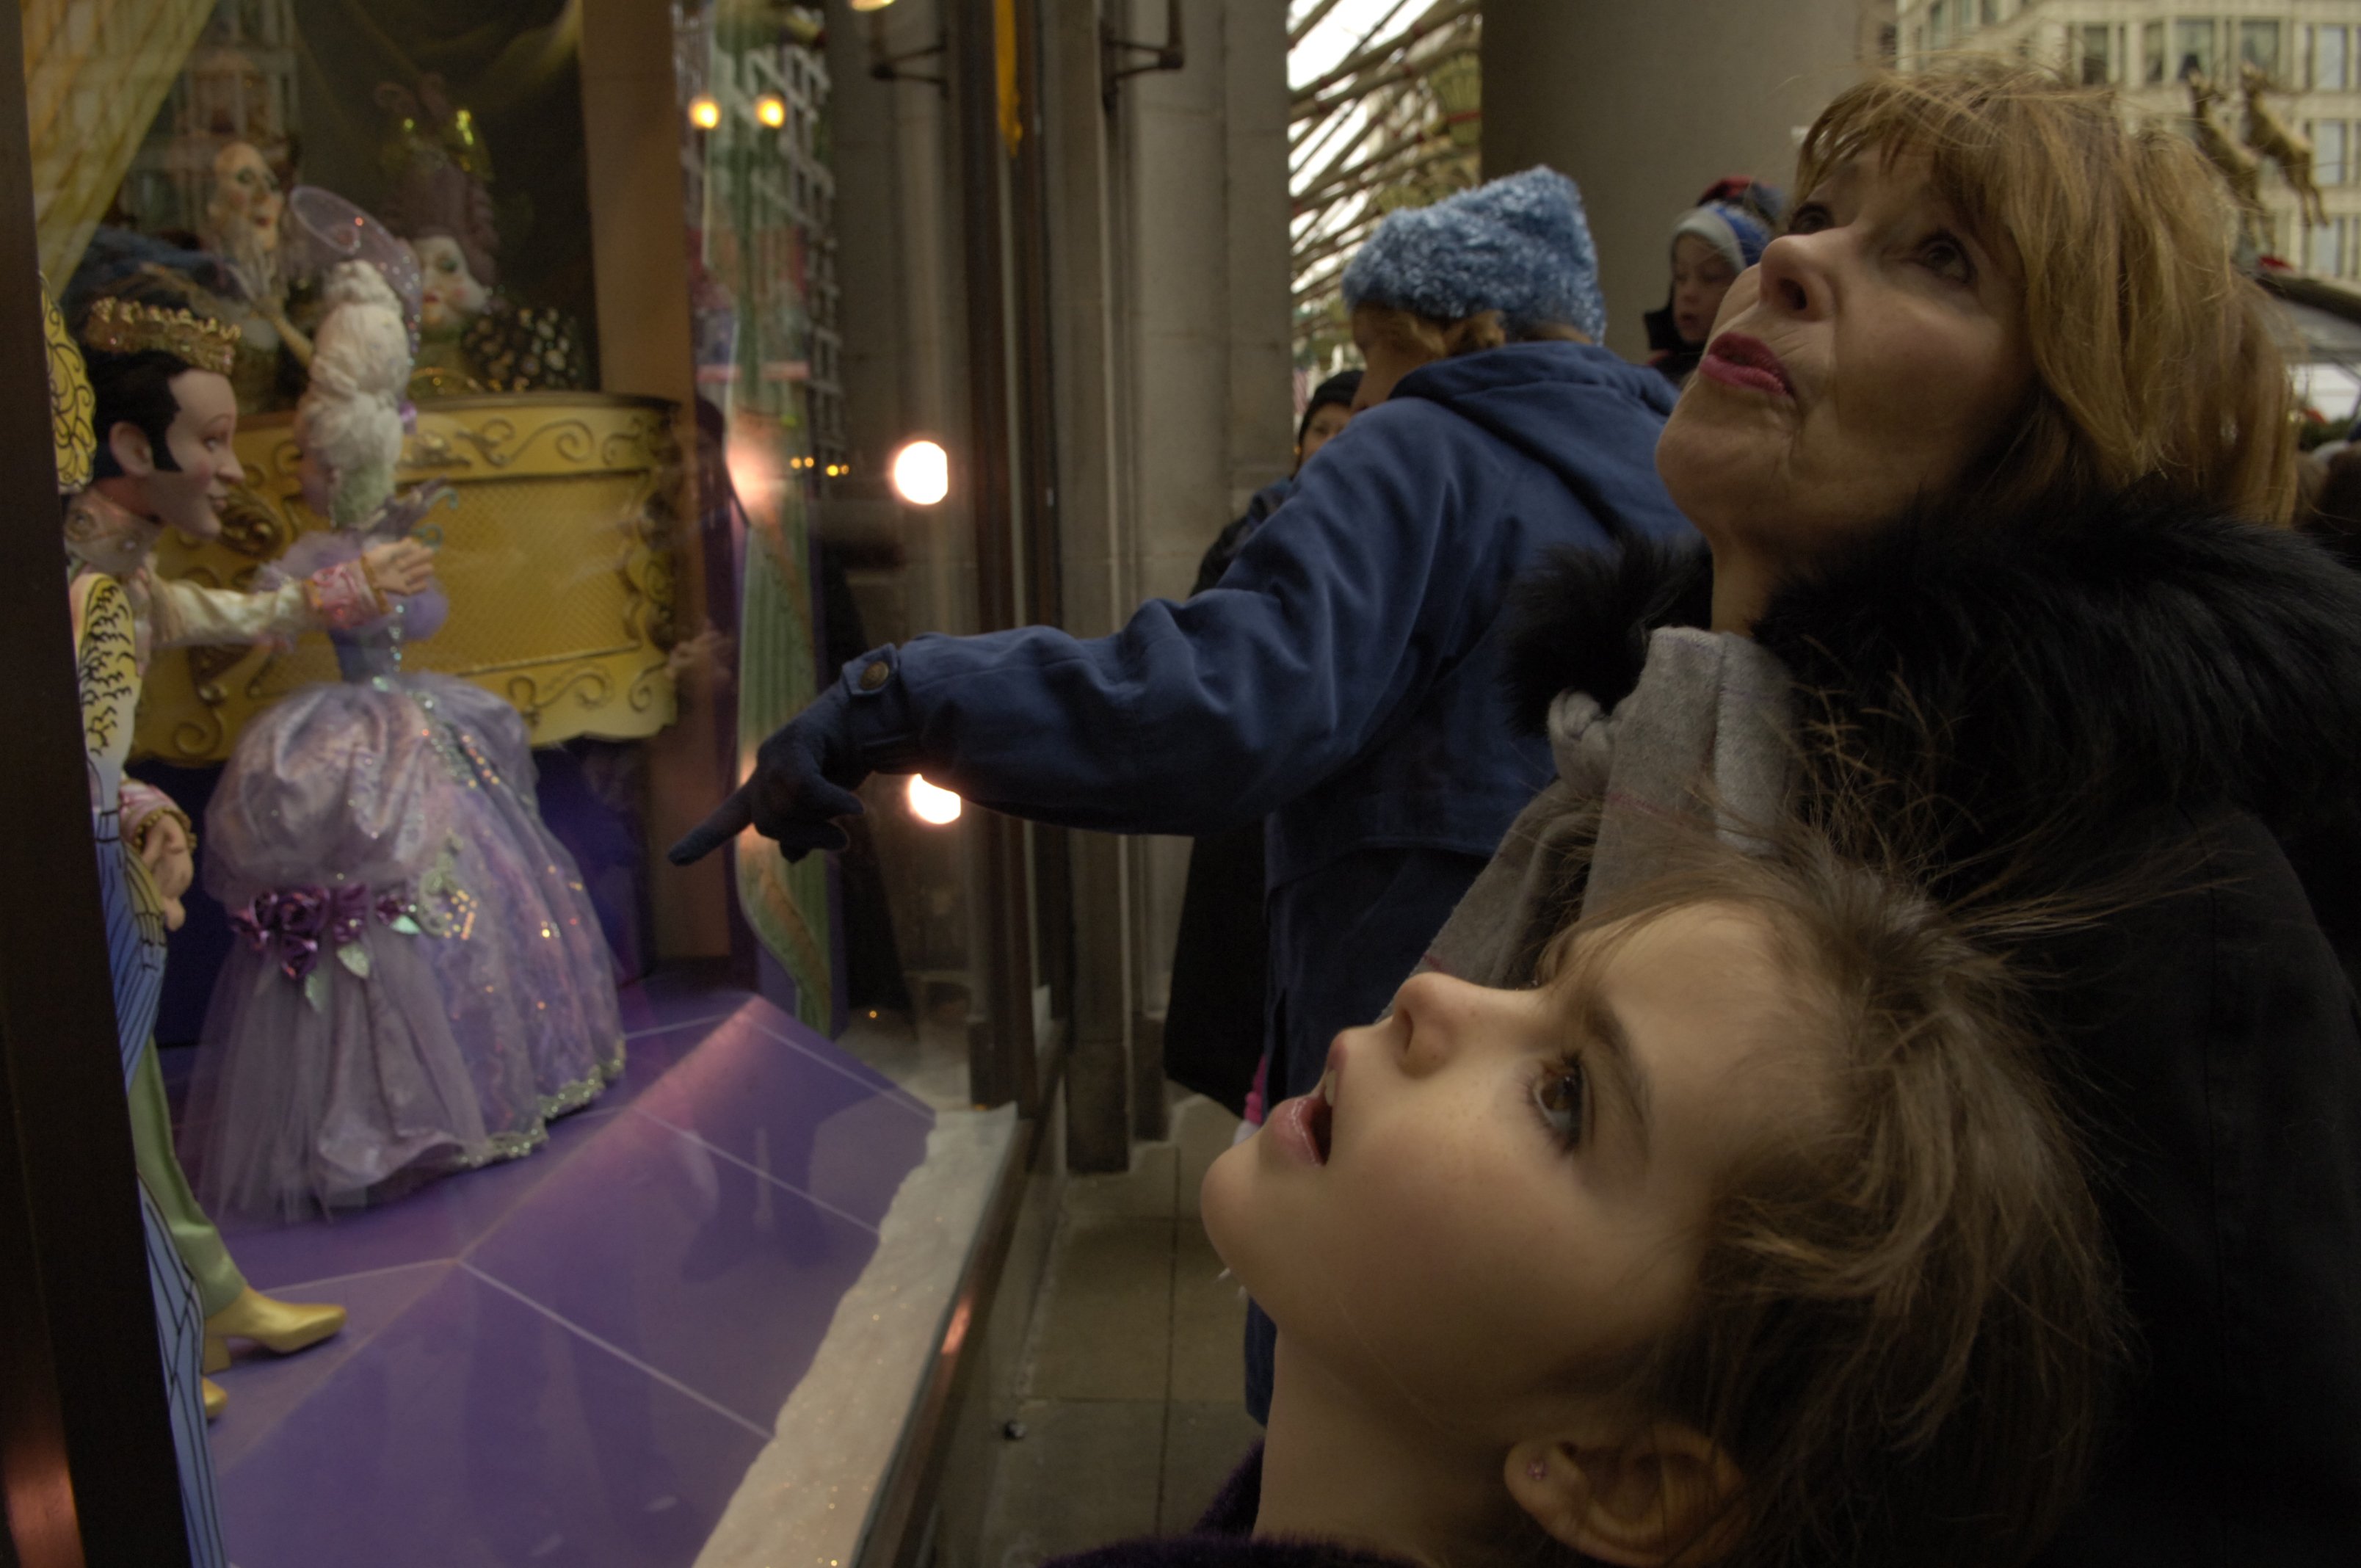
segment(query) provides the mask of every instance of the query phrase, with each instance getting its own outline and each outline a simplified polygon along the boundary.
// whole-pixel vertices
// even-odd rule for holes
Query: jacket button
[[[893,672],[891,666],[884,661],[879,660],[866,666],[858,679],[859,689],[865,692],[876,692],[890,681]]]

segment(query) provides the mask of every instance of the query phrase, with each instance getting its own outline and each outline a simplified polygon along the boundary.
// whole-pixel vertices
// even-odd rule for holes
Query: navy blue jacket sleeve
[[[1517,497],[1497,446],[1452,411],[1406,400],[1365,412],[1302,472],[1292,497],[1257,532],[1220,586],[1184,601],[1149,600],[1119,632],[1087,641],[1043,626],[962,638],[920,636],[894,652],[899,677],[861,693],[861,660],[848,667],[855,731],[864,760],[882,772],[918,772],[979,803],[1019,817],[1102,830],[1200,835],[1252,821],[1316,784],[1354,758],[1471,644],[1482,628],[1469,624],[1498,592],[1469,593],[1479,573],[1500,576],[1515,567],[1496,540]]]

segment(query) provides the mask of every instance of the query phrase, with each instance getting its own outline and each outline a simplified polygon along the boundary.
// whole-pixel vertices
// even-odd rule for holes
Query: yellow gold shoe
[[[262,1295],[248,1286],[236,1299],[205,1321],[203,1371],[214,1372],[225,1369],[230,1363],[228,1339],[247,1339],[280,1355],[305,1349],[335,1334],[346,1324],[346,1310],[340,1305],[289,1303]]]
[[[217,1419],[224,1411],[228,1401],[225,1390],[209,1377],[202,1377],[201,1381],[203,1411],[208,1421]]]

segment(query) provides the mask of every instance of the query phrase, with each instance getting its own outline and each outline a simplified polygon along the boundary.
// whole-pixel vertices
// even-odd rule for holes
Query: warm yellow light
[[[906,443],[893,456],[890,471],[893,487],[904,500],[915,505],[932,506],[945,499],[950,489],[948,455],[943,447],[930,440],[919,439]]]
[[[864,12],[881,10],[891,5],[894,0],[851,0],[851,8],[857,12]]]
[[[708,93],[701,93],[691,100],[687,111],[691,123],[698,128],[708,131],[718,127],[721,120],[721,110],[718,100]]]
[[[921,775],[912,774],[907,786],[907,801],[912,814],[923,822],[939,827],[958,821],[962,806],[961,796],[932,784]]]
[[[782,97],[774,93],[764,93],[757,98],[754,108],[756,118],[766,127],[776,129],[785,125],[787,117],[787,105]]]

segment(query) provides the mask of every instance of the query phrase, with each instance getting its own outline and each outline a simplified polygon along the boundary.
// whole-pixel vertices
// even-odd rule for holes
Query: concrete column
[[[1290,228],[1288,156],[1289,110],[1285,6],[1260,0],[1226,0],[1224,15],[1228,233],[1230,516],[1241,514],[1253,492],[1290,473],[1292,428]]]
[[[1107,122],[1101,95],[1100,45],[1095,7],[1051,4],[1041,6],[1041,81],[1049,229],[1052,352],[1055,367],[1064,627],[1078,636],[1101,636],[1120,627],[1133,605],[1127,566],[1132,532],[1118,473],[1126,453],[1118,419],[1117,262]],[[1129,855],[1122,838],[1077,831],[1071,836],[1075,982],[1066,1072],[1067,1159],[1075,1170],[1120,1170],[1127,1166],[1133,1087],[1133,916]]]
[[[1601,280],[1609,312],[1609,346],[1630,356],[1644,352],[1642,314],[1663,304],[1669,293],[1669,231],[1678,214],[1718,176],[1743,172],[1789,185],[1800,134],[1830,98],[1859,78],[1863,0],[1790,0],[1775,5],[1743,0],[1487,0],[1482,43],[1485,173],[1490,177],[1546,162],[1580,184],[1601,258]]]
[[[1127,609],[1143,598],[1185,596],[1204,550],[1255,489],[1289,471],[1291,431],[1286,170],[1287,90],[1284,8],[1267,0],[1186,0],[1184,70],[1131,77],[1119,86],[1114,137],[1118,276],[1118,419],[1128,454],[1118,483],[1132,503]],[[1189,847],[1185,839],[1134,839],[1129,867],[1137,941],[1133,950],[1135,1128],[1161,1131],[1160,1025]],[[1159,0],[1115,0],[1106,9],[1127,38],[1161,40],[1167,7]]]

